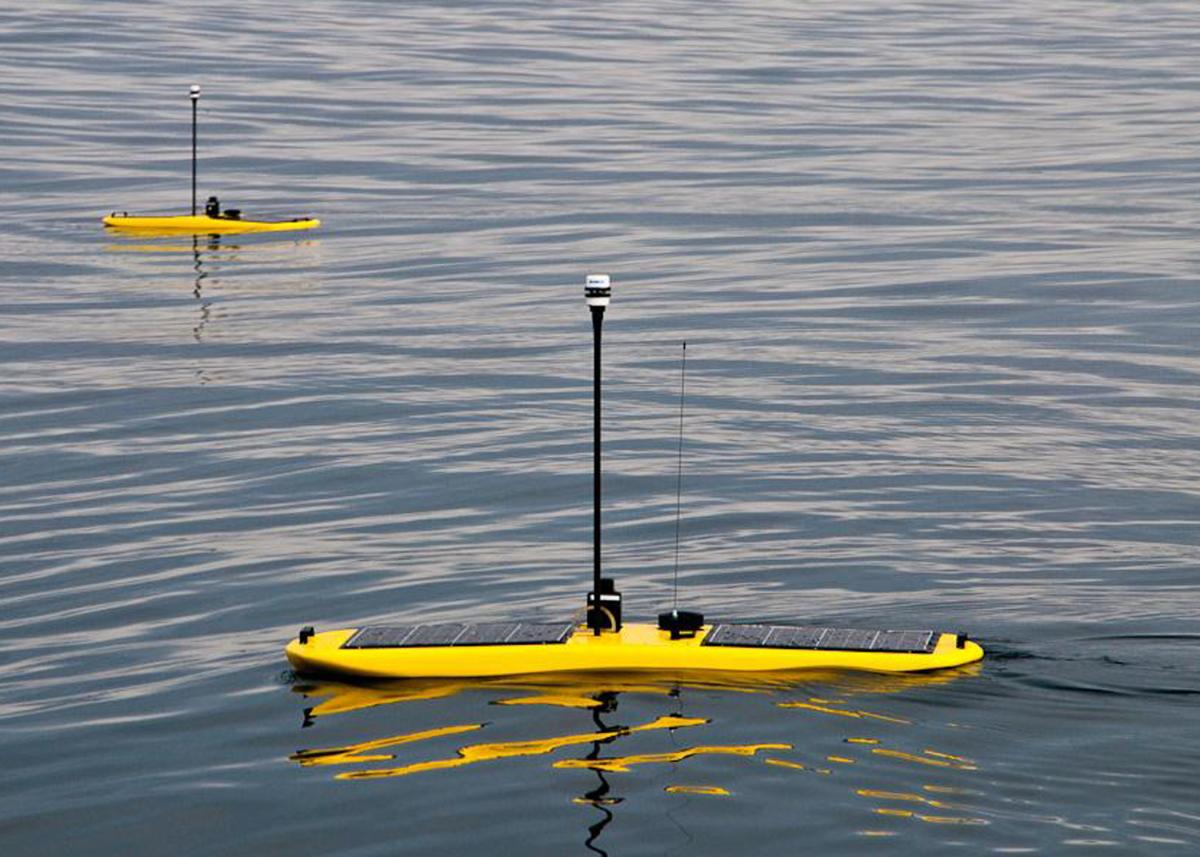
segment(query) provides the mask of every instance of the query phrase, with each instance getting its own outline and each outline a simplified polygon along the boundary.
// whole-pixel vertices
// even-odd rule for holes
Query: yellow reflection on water
[[[908,724],[912,722],[905,719],[862,710],[841,709],[809,702],[784,702],[776,703],[778,707],[788,709],[803,709],[823,713],[859,719],[865,718],[901,724]]]
[[[788,760],[779,759],[772,757],[766,757],[762,760],[767,764],[774,765],[799,770],[806,770],[806,766],[801,763]]]
[[[704,745],[663,753],[644,754],[602,759],[574,759],[562,760],[554,763],[554,768],[582,768],[610,772],[628,772],[633,765],[657,763],[674,763],[696,755],[715,754],[751,756],[762,750],[793,749],[791,744],[769,743],[765,744],[731,745]]]
[[[198,239],[188,244],[119,244],[109,245],[105,248],[110,252],[157,253],[192,253],[200,244]],[[220,245],[219,236],[212,236],[213,240],[207,241],[204,248],[213,251],[221,250],[236,251],[242,249],[240,245]]]
[[[980,826],[990,824],[987,820],[975,817],[964,817],[936,816],[920,814],[915,814],[915,817],[924,822],[930,823],[941,824],[967,825]]]
[[[810,767],[802,763],[789,760],[780,759],[773,757],[764,757],[763,760],[765,764],[818,774],[825,775],[830,775],[834,772],[831,769],[818,767]]]
[[[319,719],[376,707],[448,699],[457,695],[475,694],[469,705],[523,708],[542,706],[564,709],[568,718],[588,719],[595,729],[532,739],[467,744],[433,759],[396,761],[397,748],[421,748],[420,743],[480,730],[487,724],[446,725],[332,748],[300,750],[289,758],[303,767],[342,766],[337,780],[378,780],[469,767],[481,762],[549,755],[566,748],[588,748],[569,755],[588,755],[547,761],[547,766],[562,771],[590,772],[594,780],[589,789],[573,778],[566,800],[588,811],[580,836],[588,850],[601,853],[600,840],[630,798],[621,794],[618,780],[641,766],[675,765],[696,756],[756,757],[782,774],[778,786],[800,788],[842,784],[843,793],[872,801],[862,807],[863,819],[873,819],[854,832],[865,837],[892,837],[900,832],[899,820],[944,825],[985,825],[966,808],[949,802],[953,795],[978,792],[947,785],[883,784],[877,789],[857,788],[863,775],[914,766],[952,773],[976,770],[973,760],[941,750],[882,747],[883,739],[871,736],[865,724],[911,726],[913,720],[855,701],[861,697],[900,693],[979,673],[976,666],[928,676],[832,673],[828,675],[748,676],[744,673],[652,676],[636,673],[598,676],[590,673],[475,679],[427,679],[387,682],[310,681],[293,685],[293,690],[315,700],[305,713],[305,725],[315,725]],[[793,743],[699,743],[658,753],[614,754],[605,746],[641,732],[678,730],[711,723],[707,717],[683,717],[684,690],[762,696],[761,711],[783,708],[848,726],[842,736],[829,736],[835,744],[812,751],[808,759],[789,758]],[[612,725],[622,693],[659,698],[671,713],[635,726]],[[734,797],[725,785],[684,783],[662,785],[662,792],[679,796]],[[817,780],[797,780],[793,787],[787,774],[820,774]],[[690,706],[713,696],[686,696]],[[845,776],[860,780],[845,792]],[[827,725],[817,732],[827,736]]]
[[[833,708],[824,705],[807,702],[786,702],[777,704],[779,708],[800,709],[805,709],[818,712],[854,718],[859,718],[862,716],[860,712]]]
[[[911,792],[903,792],[875,789],[856,789],[857,795],[874,799],[917,803],[940,809],[949,809],[960,810],[966,807],[933,799]]]
[[[723,787],[711,785],[669,785],[664,788],[664,792],[675,794],[703,795],[716,796],[728,796],[732,793]]]
[[[547,705],[560,707],[588,709],[601,707],[604,703],[592,697],[576,696],[561,694],[543,694],[523,697],[496,700],[491,704],[502,705]]]
[[[653,676],[644,674],[560,674],[488,679],[399,681],[358,683],[315,679],[292,688],[315,702],[306,712],[305,726],[323,718],[382,706],[437,701],[470,692],[478,696],[468,702],[505,708],[554,707],[590,721],[594,729],[533,739],[468,744],[440,757],[395,764],[395,748],[480,730],[485,723],[449,725],[341,746],[300,751],[289,757],[302,766],[354,766],[335,775],[338,780],[376,780],[467,767],[483,762],[548,755],[569,747],[588,747],[586,757],[549,760],[546,766],[563,771],[589,771],[596,781],[581,795],[578,779],[571,780],[570,803],[590,810],[584,836],[587,849],[603,853],[596,843],[622,811],[619,806],[630,798],[621,795],[617,781],[639,766],[674,765],[696,756],[757,757],[780,772],[821,775],[821,780],[795,781],[798,788],[845,783],[840,778],[899,768],[894,761],[952,772],[977,770],[970,758],[935,749],[891,749],[878,737],[863,734],[865,724],[911,726],[912,720],[859,702],[855,698],[902,692],[978,673],[978,666],[930,676],[845,674],[772,676],[710,674]],[[782,708],[831,721],[816,732],[837,743],[818,749],[807,759],[787,758],[793,743],[700,743],[663,752],[614,754],[606,746],[636,733],[673,730],[709,724],[709,717],[682,715],[684,689],[762,697],[761,712]],[[914,783],[906,787],[850,788],[848,793],[877,802],[899,802],[902,806],[862,806],[863,816],[879,820],[855,832],[864,836],[895,836],[897,831],[877,829],[884,818],[945,825],[970,825],[987,823],[938,798],[971,791],[950,786],[921,786]],[[623,693],[660,698],[672,713],[632,727],[611,725]],[[667,794],[730,797],[735,793],[724,785],[675,783],[661,787]],[[840,719],[849,728],[841,735],[828,736],[829,724],[836,730]],[[790,777],[784,773],[778,787],[787,787]],[[690,705],[712,696],[688,697]]]
[[[943,801],[910,791],[864,788],[857,788],[854,793],[858,796],[878,801],[887,801],[909,803],[944,811],[969,811],[969,807]],[[872,811],[880,815],[909,818],[927,823],[947,825],[987,825],[987,819],[966,815],[929,814],[920,810],[889,807],[876,807]],[[962,770],[977,770],[973,765],[965,764],[968,760],[948,754],[926,751],[942,758],[938,759],[924,757],[883,748],[873,748],[872,753],[938,767],[950,767]],[[923,785],[923,790],[935,794],[980,794],[973,790],[947,786]]]
[[[702,718],[691,718],[668,715],[639,726],[616,728],[608,731],[566,735],[534,740],[490,743],[465,746],[459,749],[455,758],[438,759],[391,768],[351,771],[338,774],[336,778],[349,780],[397,777],[423,772],[461,767],[485,761],[521,756],[544,755],[566,746],[591,744],[633,733],[658,729],[675,729],[705,724],[709,720]]]
[[[922,796],[913,793],[899,792],[871,789],[858,789],[855,793],[861,796],[886,800],[907,801],[921,803],[925,803],[926,799]]]
[[[945,753],[929,749],[926,749],[922,751],[929,756],[947,760],[953,762],[961,763],[968,766],[973,765],[973,761],[964,757]]]
[[[932,793],[959,795],[969,796],[983,794],[980,791],[968,788],[934,785],[922,785],[923,789]]]
[[[602,705],[597,699],[597,687],[603,687],[606,693],[641,693],[667,696],[677,691],[678,685],[667,681],[656,683],[643,678],[599,680],[594,677],[568,675],[494,679],[460,680],[419,679],[368,684],[355,684],[334,680],[318,680],[295,685],[292,690],[307,697],[326,698],[306,712],[309,718],[341,714],[377,706],[452,697],[463,692],[485,690],[529,691],[531,695],[493,700],[496,705],[551,705],[570,708],[596,708]],[[737,689],[743,692],[751,692],[751,686]]]
[[[953,761],[946,759],[930,758],[887,748],[875,747],[871,752],[878,755],[929,766],[967,770],[977,770],[976,766],[970,763]]]
[[[834,697],[810,696],[807,702],[778,702],[781,708],[800,708],[858,719],[868,719],[907,724],[905,719],[866,710],[832,707],[848,704],[844,696],[891,694],[979,675],[982,666],[978,663],[930,674],[874,674],[811,670],[800,673],[760,674],[707,672],[649,675],[641,673],[583,674],[560,673],[473,680],[417,679],[356,684],[334,680],[314,680],[298,684],[292,689],[308,697],[327,697],[308,712],[313,718],[395,703],[451,697],[466,691],[506,689],[531,692],[532,696],[495,701],[504,705],[543,704],[576,707],[569,702],[572,697],[580,707],[596,707],[591,704],[600,688],[609,693],[632,693],[671,696],[683,689],[750,694],[777,694],[818,683],[834,685],[842,694]]]
[[[402,735],[362,742],[342,747],[302,750],[293,754],[288,758],[305,766],[357,763],[368,761],[387,761],[395,758],[394,754],[366,755],[371,751],[399,745],[477,730],[483,728],[483,724],[468,724],[464,725],[441,727]]]
[[[963,825],[980,826],[990,824],[986,819],[976,817],[956,816],[935,816],[908,810],[880,807],[874,809],[875,814],[914,819],[927,823],[951,825]]]
[[[469,685],[459,682],[432,682],[417,680],[406,684],[390,686],[362,686],[333,682],[299,685],[293,690],[306,696],[329,697],[307,711],[308,717],[331,716],[383,705],[451,697],[466,689]]]

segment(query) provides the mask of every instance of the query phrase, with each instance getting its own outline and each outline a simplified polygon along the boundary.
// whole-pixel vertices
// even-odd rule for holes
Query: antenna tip
[[[201,89],[198,84],[192,84],[189,91],[190,96],[193,100],[197,100],[199,98]]]
[[[611,292],[610,276],[606,274],[588,274],[585,283],[585,297],[589,307],[606,307],[610,304]]]

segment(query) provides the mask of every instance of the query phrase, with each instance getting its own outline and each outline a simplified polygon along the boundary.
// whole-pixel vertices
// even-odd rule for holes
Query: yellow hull
[[[978,644],[966,639],[960,647],[955,634],[942,633],[930,652],[893,652],[700,645],[712,626],[703,626],[694,638],[672,640],[669,633],[648,624],[626,624],[621,631],[595,635],[581,626],[563,644],[341,648],[358,629],[343,629],[313,634],[304,644],[295,638],[285,647],[288,660],[297,671],[376,678],[473,678],[564,672],[685,672],[708,671],[735,672],[774,672],[820,669],[896,673],[925,671],[959,666],[980,660],[984,653]]]
[[[105,226],[127,233],[150,237],[183,234],[229,234],[253,232],[272,232],[306,230],[320,226],[320,219],[306,218],[281,221],[260,221],[209,217],[205,215],[144,216],[113,213],[103,218]]]

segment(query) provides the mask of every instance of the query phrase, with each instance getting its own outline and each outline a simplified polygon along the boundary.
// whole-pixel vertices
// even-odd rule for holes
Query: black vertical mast
[[[192,187],[191,214],[195,217],[197,208],[197,107],[200,94],[200,85],[193,84],[190,88],[190,97],[192,104]]]
[[[602,326],[605,310],[610,302],[611,293],[610,278],[605,274],[591,274],[586,277],[585,296],[591,315],[594,340],[593,369],[593,499],[594,503],[593,524],[593,588],[588,600],[587,624],[597,636],[604,629],[620,630],[620,595],[614,591],[612,581],[602,578],[601,559],[601,381]]]

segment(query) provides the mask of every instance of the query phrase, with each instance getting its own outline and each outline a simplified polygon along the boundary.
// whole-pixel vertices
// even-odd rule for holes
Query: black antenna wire
[[[678,579],[680,539],[682,474],[683,452],[684,401],[686,370],[686,340],[682,344],[679,431],[677,479],[677,502],[675,536],[675,554],[673,584],[673,611],[677,611]]]

